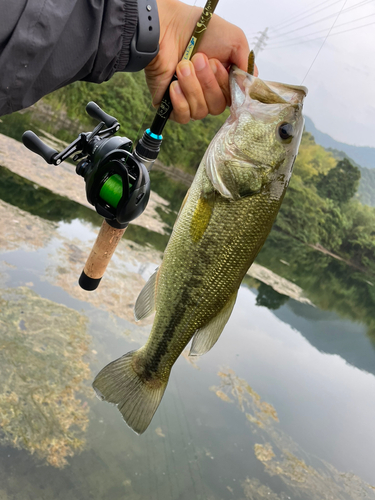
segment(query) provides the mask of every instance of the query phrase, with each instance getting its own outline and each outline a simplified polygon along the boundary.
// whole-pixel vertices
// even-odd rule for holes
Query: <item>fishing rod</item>
[[[73,161],[80,160],[76,167],[76,173],[84,178],[86,186],[86,196],[88,201],[104,219],[96,240],[79,279],[79,283],[82,288],[89,291],[95,290],[98,286],[117,246],[129,223],[142,214],[146,207],[150,196],[150,178],[149,173],[160,151],[163,130],[173,109],[169,91],[170,84],[178,78],[174,74],[163,97],[150,128],[146,129],[143,135],[134,148],[131,140],[126,137],[113,136],[119,130],[120,125],[116,118],[106,113],[94,102],[89,102],[86,107],[86,113],[100,123],[90,132],[82,133],[60,153],[46,144],[33,132],[29,130],[23,134],[22,141],[27,148],[39,155],[49,164],[58,165],[74,154]],[[195,53],[219,0],[207,0],[201,16],[194,29],[182,58],[189,61]],[[137,41],[132,40],[131,52],[135,54],[131,71],[135,71],[140,60],[151,55],[137,50]],[[146,4],[147,19],[157,19],[156,3],[152,17],[152,0]],[[138,25],[138,36],[141,29]]]

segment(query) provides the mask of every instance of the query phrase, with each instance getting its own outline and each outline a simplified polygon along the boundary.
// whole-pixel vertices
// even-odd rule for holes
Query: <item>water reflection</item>
[[[84,206],[65,197],[61,196],[14,173],[4,167],[0,166],[0,199],[23,210],[47,220],[54,221],[71,221],[78,218],[93,223],[91,224],[100,225],[103,219],[92,210]]]
[[[83,359],[88,353],[90,338],[86,332],[86,319],[76,312],[48,300],[41,298],[30,289],[24,287],[15,289],[0,289],[0,362],[1,370],[0,393],[0,423],[2,444],[26,450],[44,460],[49,464],[61,468],[67,464],[67,457],[71,457],[78,451],[83,449],[85,442],[85,433],[88,423],[88,405],[81,400],[79,396],[91,394],[85,382],[92,378],[88,363]]]
[[[275,409],[272,405],[264,401],[252,388],[247,381],[237,376],[233,370],[228,368],[218,372],[221,384],[210,388],[222,401],[229,403],[234,402],[247,419],[251,430],[256,436],[257,441],[254,445],[254,454],[258,461],[262,463],[267,474],[272,477],[276,476],[282,480],[288,491],[301,498],[308,498],[312,500],[357,500],[365,498],[375,498],[375,487],[364,482],[356,475],[342,473],[326,462],[310,455],[302,450],[294,440],[282,431],[279,425],[279,418]],[[279,500],[290,498],[287,492],[276,492],[260,483],[258,479],[247,477],[242,484],[245,496],[249,499],[268,498]]]
[[[341,317],[352,321],[365,323],[367,327],[367,335],[375,344],[375,277],[370,274],[365,274],[350,266],[325,254],[318,252],[295,240],[273,230],[257,258],[257,262],[299,285],[305,292],[310,300],[320,309],[324,311],[334,311]],[[288,262],[289,266],[283,263]]]
[[[258,290],[258,294],[256,300],[256,304],[259,306],[263,306],[269,309],[273,310],[277,310],[289,300],[289,296],[281,294],[276,291],[270,286],[269,286],[264,283],[260,283]]]
[[[192,364],[185,354],[177,363],[169,391],[148,433],[140,438],[128,430],[115,409],[85,395],[86,387],[104,364],[143,343],[149,332],[151,319],[140,327],[133,322],[133,304],[141,288],[160,261],[167,237],[140,227],[129,228],[97,292],[88,294],[78,287],[77,280],[98,226],[79,211],[79,219],[74,217],[75,206],[65,200],[54,212],[52,193],[36,190],[32,183],[22,195],[16,196],[24,188],[15,177],[14,192],[2,194],[11,202],[20,197],[18,208],[0,201],[0,333],[0,416],[2,420],[0,458],[0,498],[91,499],[114,498],[172,500],[207,499],[226,500],[233,498],[285,500],[292,498],[339,500],[374,498],[374,490],[357,476],[338,472],[352,470],[372,482],[371,448],[374,377],[375,355],[370,343],[375,297],[370,277],[279,234],[272,233],[257,261],[300,287],[316,307],[296,301],[255,279],[247,276],[231,320],[214,350]],[[172,225],[177,202],[171,202],[170,211],[159,212]],[[173,188],[162,175],[164,196],[173,200]],[[236,370],[221,369],[217,378],[218,367],[228,363]]]

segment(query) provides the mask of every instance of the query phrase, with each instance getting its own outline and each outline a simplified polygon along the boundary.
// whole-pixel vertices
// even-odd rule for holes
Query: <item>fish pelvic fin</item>
[[[134,314],[136,321],[143,319],[151,315],[155,310],[155,297],[156,291],[157,279],[158,267],[155,272],[151,276],[141,291],[136,301],[134,309]]]
[[[100,399],[116,405],[121,413],[126,423],[130,427],[138,434],[142,434],[148,427],[160,403],[167,385],[167,381],[158,380],[144,381],[135,371],[133,367],[133,359],[138,351],[131,351],[120,358],[110,363],[103,368],[96,377],[92,385]]]
[[[230,298],[218,314],[207,324],[203,327],[197,330],[193,338],[189,356],[199,356],[204,354],[210,350],[215,344],[219,338],[232,312],[237,296],[238,291],[236,291]]]

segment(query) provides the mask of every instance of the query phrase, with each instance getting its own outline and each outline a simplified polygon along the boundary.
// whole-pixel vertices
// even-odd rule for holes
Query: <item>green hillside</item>
[[[46,97],[45,101],[55,109],[66,109],[68,116],[84,125],[92,126],[93,122],[85,112],[85,106],[91,99],[109,114],[115,116],[121,124],[120,134],[128,137],[134,142],[142,136],[144,130],[150,126],[155,115],[155,110],[151,104],[151,100],[143,72],[138,73],[117,73],[111,80],[100,85],[84,82],[78,82],[61,89]],[[164,139],[159,158],[164,164],[179,167],[190,173],[194,174],[206,149],[213,137],[227,117],[229,112],[227,110],[223,115],[216,117],[209,116],[202,121],[193,121],[186,125],[182,125],[169,121],[163,132]]]
[[[357,168],[346,156],[335,151],[329,151],[316,144],[312,135],[305,131],[294,168],[294,172],[282,206],[273,228],[307,244],[320,245],[359,266],[375,273],[375,208],[362,204],[359,200],[372,202],[374,194],[373,172]],[[41,126],[48,129],[63,139],[73,138],[79,130],[90,130],[94,124],[85,112],[85,104],[92,99],[108,113],[117,117],[122,126],[120,133],[135,141],[151,123],[155,112],[150,106],[150,99],[143,73],[133,74],[120,73],[103,85],[79,82],[59,90],[43,100],[53,111]],[[194,174],[208,145],[228,114],[227,110],[223,115],[181,125],[171,122],[166,126],[160,160],[167,165],[173,165]],[[22,120],[24,128],[30,120],[27,114],[4,117],[1,127],[13,122],[12,131],[21,129],[21,124],[17,121]],[[74,126],[61,126],[53,128],[54,117],[58,117],[63,111]],[[360,193],[356,193],[360,181]]]
[[[336,159],[340,160],[346,158],[350,160],[353,164],[357,166],[361,173],[361,177],[356,195],[356,196],[362,203],[370,206],[375,207],[375,169],[371,169],[361,166],[348,156],[345,152],[341,151],[331,148],[326,148]]]
[[[304,132],[299,154],[296,161],[293,175],[282,206],[274,227],[306,243],[316,245],[318,244],[348,260],[358,266],[375,272],[375,208],[364,205],[354,196],[358,183],[360,171],[346,159],[337,161],[332,154],[316,144],[311,134]]]

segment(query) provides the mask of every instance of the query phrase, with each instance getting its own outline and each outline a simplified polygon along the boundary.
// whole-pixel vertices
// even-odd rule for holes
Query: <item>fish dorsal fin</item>
[[[134,309],[134,314],[136,321],[138,321],[147,317],[152,314],[155,310],[155,305],[156,283],[157,279],[158,267],[151,276],[141,291],[136,301]]]
[[[237,290],[220,311],[208,324],[196,331],[194,335],[189,355],[192,356],[197,356],[202,355],[209,351],[212,348],[219,338],[232,312],[237,296]]]

